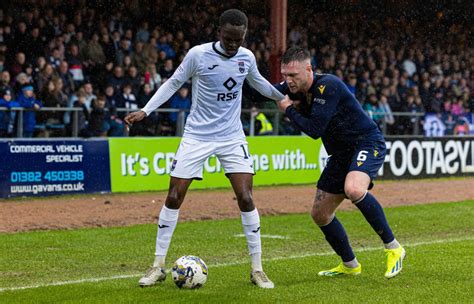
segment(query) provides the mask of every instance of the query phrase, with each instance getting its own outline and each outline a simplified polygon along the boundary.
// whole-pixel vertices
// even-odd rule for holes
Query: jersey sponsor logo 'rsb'
[[[238,96],[239,91],[234,91],[236,92],[221,93],[217,93],[217,101],[230,101],[237,98]],[[237,82],[231,77],[229,77],[223,84],[224,87],[229,91],[231,91],[237,84]]]

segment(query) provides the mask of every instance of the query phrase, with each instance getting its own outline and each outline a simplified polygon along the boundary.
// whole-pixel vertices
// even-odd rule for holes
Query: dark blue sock
[[[347,262],[352,261],[355,257],[351,247],[346,233],[342,225],[335,216],[334,219],[328,224],[324,226],[320,226],[320,228],[324,234],[326,239],[329,243],[335,252],[342,258],[343,262]]]
[[[357,206],[374,230],[380,237],[384,243],[388,243],[392,242],[395,238],[389,225],[386,219],[383,209],[374,196],[367,192],[367,193],[363,200],[355,204]]]

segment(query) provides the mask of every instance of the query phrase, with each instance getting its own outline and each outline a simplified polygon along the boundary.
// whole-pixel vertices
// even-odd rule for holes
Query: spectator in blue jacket
[[[189,110],[191,106],[191,100],[189,96],[189,89],[186,85],[182,87],[181,87],[177,94],[176,94],[171,98],[170,103],[170,108],[175,109],[185,110],[185,120],[189,114]],[[174,125],[176,125],[178,117],[178,112],[170,112],[169,114],[169,118],[170,122]]]
[[[33,86],[30,84],[26,84],[28,85],[23,86],[17,100],[20,106],[27,110],[23,112],[23,137],[32,137],[35,129],[36,121],[36,115],[35,111],[39,110],[42,106],[41,101],[37,100],[35,96]]]
[[[12,90],[6,90],[2,93],[2,97],[0,99],[0,107],[4,107],[8,110],[0,110],[0,137],[10,137],[13,135],[13,131],[15,126],[16,111],[12,111],[9,109],[21,106],[13,99]]]

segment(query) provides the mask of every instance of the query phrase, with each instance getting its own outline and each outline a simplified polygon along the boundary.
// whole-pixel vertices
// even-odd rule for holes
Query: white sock
[[[349,268],[354,268],[358,267],[359,264],[356,258],[354,258],[354,259],[348,262],[343,262],[344,266],[348,267]]]
[[[156,257],[153,266],[165,267],[165,259],[171,240],[174,231],[176,226],[179,214],[179,209],[170,209],[165,206],[163,206],[161,210],[158,222],[158,229],[156,241],[156,248],[155,255]]]
[[[388,243],[384,243],[384,247],[387,249],[395,249],[400,247],[400,244],[399,243],[395,238],[392,242]]]
[[[261,252],[260,225],[260,220],[257,208],[252,211],[248,212],[241,212],[241,216],[244,233],[246,237],[249,253],[251,256],[252,270],[257,271],[262,271],[263,269],[261,259]]]
[[[162,255],[157,255],[155,258],[153,265],[153,267],[156,267],[165,268],[165,260],[166,256]]]

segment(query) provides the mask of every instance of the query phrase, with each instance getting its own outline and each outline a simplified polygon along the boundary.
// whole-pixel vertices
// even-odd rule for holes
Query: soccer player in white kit
[[[166,279],[165,259],[178,218],[180,206],[193,179],[202,179],[203,165],[208,157],[215,154],[222,165],[236,195],[241,214],[242,223],[251,259],[251,282],[262,288],[273,288],[274,284],[263,271],[261,259],[260,218],[253,202],[252,193],[253,163],[240,119],[241,109],[242,86],[246,78],[252,87],[268,98],[278,101],[284,98],[258,71],[255,57],[251,51],[241,46],[244,40],[248,23],[246,15],[238,9],[230,9],[220,15],[219,41],[196,46],[191,49],[173,75],[158,90],[149,101],[144,108],[125,117],[125,122],[129,125],[141,120],[169,99],[188,79],[192,77],[192,103],[182,139],[172,164],[169,190],[165,203],[161,210],[158,223],[155,258],[153,266],[139,281],[139,286],[151,286]]]

